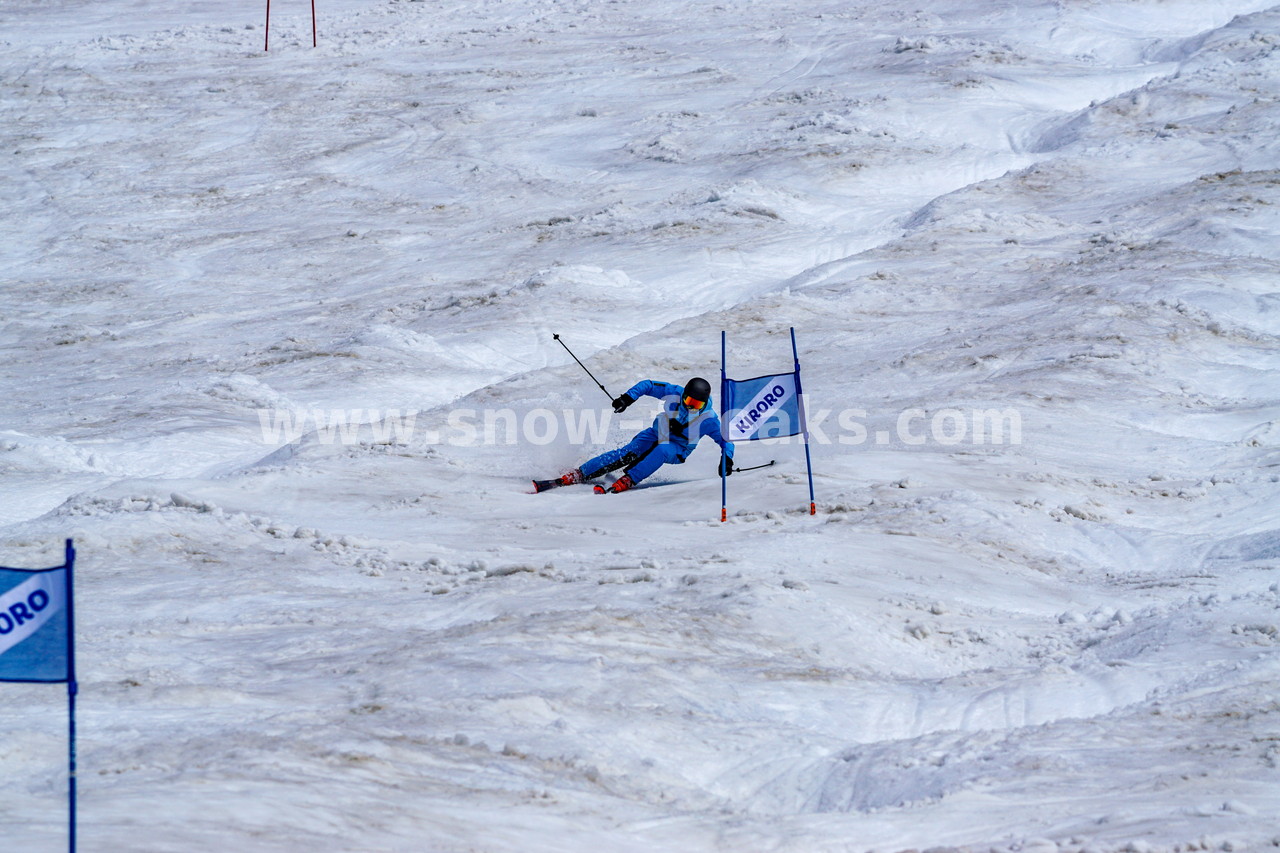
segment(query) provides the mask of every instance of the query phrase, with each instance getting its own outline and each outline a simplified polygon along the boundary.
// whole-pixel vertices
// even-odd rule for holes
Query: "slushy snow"
[[[0,10],[0,348],[0,565],[55,566],[66,536],[77,543],[80,836],[91,851],[1002,851],[1268,850],[1280,841],[1280,8],[1267,0],[1146,0],[629,3],[570,0],[324,0],[314,50],[307,3],[276,2],[267,53],[260,5],[131,1],[6,0]],[[653,415],[645,400],[622,417],[552,336],[559,333],[614,395],[640,379],[716,378],[724,328],[730,377],[789,371],[795,327],[809,408],[818,513],[811,517],[801,444],[739,444],[738,465],[778,464],[731,477],[725,524],[712,443],[628,493],[598,498],[584,485],[532,496],[529,478],[553,476],[626,439]],[[0,848],[61,850],[66,820],[65,696],[61,686],[0,684]]]

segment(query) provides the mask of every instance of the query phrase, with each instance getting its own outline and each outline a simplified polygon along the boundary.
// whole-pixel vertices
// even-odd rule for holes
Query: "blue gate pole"
[[[721,421],[725,423],[727,400],[726,355],[726,332],[722,329],[721,389],[720,394]],[[722,488],[722,502],[721,523],[725,522],[727,518],[727,477],[722,460],[721,470]]]
[[[67,680],[69,735],[69,847],[70,853],[76,853],[76,828],[77,820],[76,811],[77,789],[75,704],[75,698],[78,691],[75,670],[74,640],[75,632],[73,586],[73,575],[75,552],[72,539],[68,538],[65,544],[67,628]]]
[[[798,399],[806,461],[809,488],[810,504],[810,515],[816,515],[816,504],[814,494],[813,477],[805,408],[804,397],[801,382],[800,367],[794,327],[791,327],[790,332],[793,349],[793,354],[796,384],[796,391]]]

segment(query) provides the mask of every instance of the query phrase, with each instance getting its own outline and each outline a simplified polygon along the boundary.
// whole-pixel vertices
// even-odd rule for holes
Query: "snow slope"
[[[435,851],[1242,850],[1280,846],[1280,575],[1280,289],[1280,9],[1267,2],[1160,1],[832,3],[335,0],[320,4],[320,47],[312,50],[306,4],[277,4],[266,54],[259,9],[8,0],[0,10],[0,185],[6,212],[0,251],[0,563],[56,564],[65,535],[78,543],[81,833],[85,850]],[[558,332],[615,394],[639,378],[715,377],[721,328],[730,330],[729,374],[745,378],[789,367],[788,326],[796,327],[810,403],[818,513],[810,517],[800,444],[741,446],[739,464],[779,463],[730,479],[730,521],[721,524],[712,448],[629,494],[599,498],[582,487],[529,496],[526,478],[556,474],[643,425],[647,410],[574,441],[564,421],[597,416],[607,400],[553,339]],[[5,684],[0,693],[0,830],[13,850],[57,849],[64,837],[64,701],[58,688]],[[973,412],[1002,414],[1003,443],[977,439]],[[264,436],[263,417],[303,417],[301,433]],[[337,411],[354,418],[346,442],[318,421]],[[555,435],[508,428],[552,423]]]

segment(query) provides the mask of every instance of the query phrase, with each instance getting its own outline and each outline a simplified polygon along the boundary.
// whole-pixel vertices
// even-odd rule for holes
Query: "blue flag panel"
[[[67,599],[67,566],[36,571],[0,568],[0,681],[63,682],[69,679],[69,611]]]
[[[731,442],[792,436],[803,430],[796,372],[739,380],[725,379],[724,397],[726,436]]]

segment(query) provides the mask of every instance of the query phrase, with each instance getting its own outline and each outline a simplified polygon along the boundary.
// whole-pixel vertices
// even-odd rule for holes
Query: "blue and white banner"
[[[809,514],[816,514],[811,458],[805,414],[805,399],[800,380],[800,361],[794,328],[790,328],[790,335],[794,368],[793,372],[762,376],[745,380],[732,380],[727,377],[727,331],[721,331],[721,347],[722,431],[728,441],[737,442],[771,438],[781,438],[802,434],[809,488]],[[727,521],[728,501],[728,466],[721,465],[722,498],[721,521]],[[759,466],[739,467],[745,471]]]
[[[723,394],[725,415],[723,421],[727,428],[727,439],[734,442],[769,438],[779,438],[799,434],[803,431],[797,374],[793,372],[740,380],[725,379]]]
[[[43,570],[24,570],[0,568],[0,681],[63,682],[68,680],[70,671],[69,652],[69,611],[67,599],[67,566]]]

